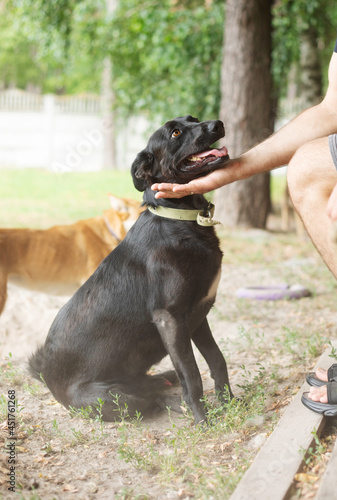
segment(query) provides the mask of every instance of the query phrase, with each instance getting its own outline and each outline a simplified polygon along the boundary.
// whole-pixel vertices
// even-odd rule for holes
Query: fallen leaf
[[[48,405],[59,405],[59,403],[55,400],[48,400],[50,401],[46,401],[45,404]]]
[[[309,484],[316,482],[318,479],[318,477],[314,476],[304,473],[299,473],[295,475],[295,480],[302,483],[311,483]]]
[[[62,490],[63,491],[68,491],[73,493],[78,492],[78,489],[73,485],[69,484],[65,484]]]

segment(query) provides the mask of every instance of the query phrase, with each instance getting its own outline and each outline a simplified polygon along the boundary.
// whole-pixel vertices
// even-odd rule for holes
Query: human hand
[[[233,176],[232,171],[233,167],[237,166],[237,160],[229,160],[222,168],[214,171],[204,177],[193,180],[186,184],[164,183],[156,183],[151,186],[152,190],[158,191],[155,196],[157,199],[162,198],[181,198],[193,194],[204,194],[210,191],[212,191],[222,186],[230,183],[237,179]]]

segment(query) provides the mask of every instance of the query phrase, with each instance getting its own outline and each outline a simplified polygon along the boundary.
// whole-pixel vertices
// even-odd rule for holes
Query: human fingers
[[[156,183],[151,186],[151,189],[157,192],[155,196],[157,199],[162,198],[180,198],[184,196],[186,196],[186,194],[182,193],[176,193],[173,191],[174,187],[179,185],[172,183]]]

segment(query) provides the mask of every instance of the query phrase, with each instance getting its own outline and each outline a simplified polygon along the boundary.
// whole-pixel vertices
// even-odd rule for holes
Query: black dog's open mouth
[[[180,170],[183,172],[190,172],[196,174],[200,172],[205,170],[208,172],[217,168],[221,167],[229,158],[227,147],[223,147],[219,149],[213,149],[191,155],[182,160],[180,164]]]

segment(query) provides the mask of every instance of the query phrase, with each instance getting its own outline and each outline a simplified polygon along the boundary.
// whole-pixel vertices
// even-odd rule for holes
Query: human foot
[[[307,375],[306,379],[308,383],[310,386],[319,387],[326,385],[327,382],[336,381],[337,383],[337,364],[334,364],[327,370],[320,368],[317,369],[316,372],[311,372]]]
[[[311,387],[309,393],[308,392],[308,397],[314,401],[320,402],[323,403],[328,403],[327,388],[326,384],[320,387]],[[317,375],[317,370],[316,373]]]
[[[311,387],[310,392],[306,392],[302,394],[301,400],[304,405],[311,410],[318,413],[322,414],[326,416],[337,416],[337,384],[336,380],[331,382],[326,382],[324,386],[318,387]]]

